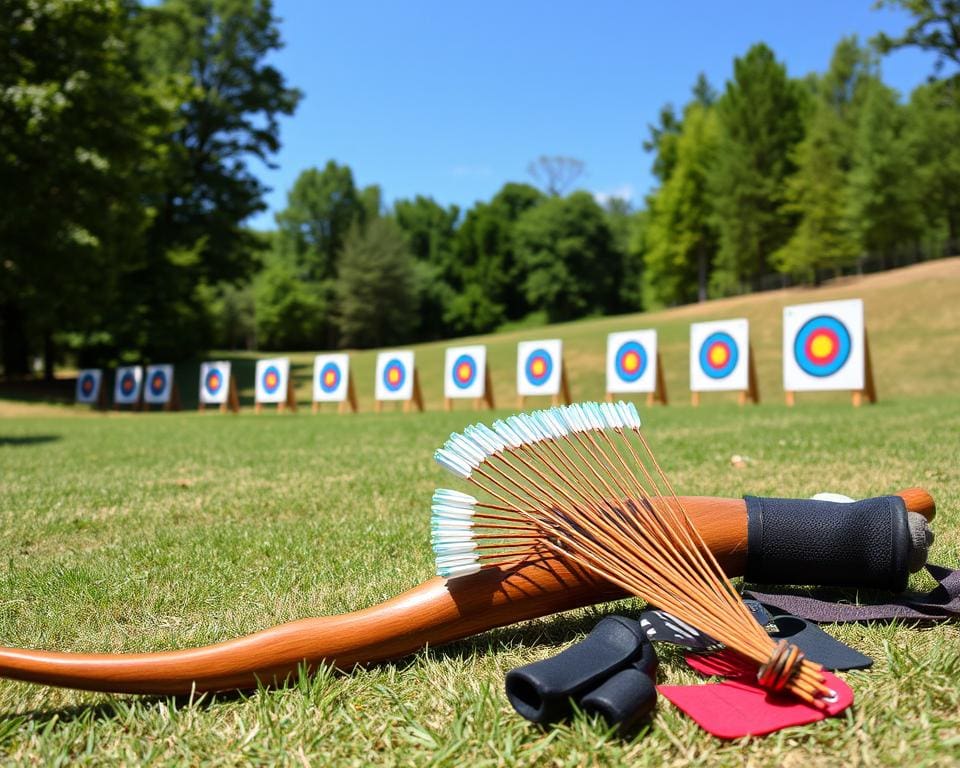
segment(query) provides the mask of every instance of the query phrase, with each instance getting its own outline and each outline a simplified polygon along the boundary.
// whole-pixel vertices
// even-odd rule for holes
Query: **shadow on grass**
[[[61,435],[43,434],[36,435],[10,436],[4,436],[0,435],[0,447],[9,446],[14,447],[18,447],[42,444],[58,441],[62,439]]]

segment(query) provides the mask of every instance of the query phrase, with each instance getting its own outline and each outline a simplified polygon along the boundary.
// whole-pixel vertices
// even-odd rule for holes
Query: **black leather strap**
[[[907,586],[910,539],[906,508],[899,496],[884,496],[848,503],[813,500],[747,497],[748,525],[748,543],[746,580],[752,583],[863,587],[902,591]]]

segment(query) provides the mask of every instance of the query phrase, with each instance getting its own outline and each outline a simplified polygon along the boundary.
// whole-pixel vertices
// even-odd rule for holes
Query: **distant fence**
[[[861,275],[879,272],[923,262],[954,256],[960,254],[960,239],[933,243],[917,243],[900,246],[883,253],[869,254],[863,255],[856,263],[843,267],[815,270],[814,285],[818,285],[826,281],[840,277]],[[778,273],[773,273],[761,276],[754,284],[741,284],[739,294],[782,289],[799,285],[810,285],[809,281]]]

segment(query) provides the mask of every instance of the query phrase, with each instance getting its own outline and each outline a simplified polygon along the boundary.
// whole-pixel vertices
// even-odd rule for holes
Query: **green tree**
[[[709,187],[713,199],[714,221],[719,237],[719,248],[711,281],[717,291],[723,293],[734,290],[745,282],[753,283],[769,269],[769,256],[788,240],[796,223],[794,217],[784,212],[785,180],[795,170],[791,152],[803,136],[804,97],[801,85],[789,79],[785,68],[765,44],[757,44],[734,62],[734,75],[717,104],[720,132],[715,162],[710,166]]]
[[[140,196],[147,191],[143,171],[150,167],[151,122],[163,120],[163,113],[135,77],[136,67],[125,33],[129,18],[127,5],[119,0],[92,0],[82,3],[57,0],[41,3],[10,0],[0,14],[0,38],[5,42],[0,61],[0,343],[6,375],[27,373],[31,354],[44,353],[46,374],[52,377],[56,338],[69,335],[82,343],[96,335],[106,342],[104,309],[119,294],[118,279],[135,266],[148,213],[140,205]]]
[[[914,21],[901,36],[891,37],[883,33],[874,38],[874,43],[883,54],[904,47],[915,47],[938,54],[934,69],[940,74],[950,65],[960,68],[960,0],[878,0],[876,6],[902,9],[914,16]]]
[[[258,348],[267,350],[292,349],[315,349],[328,339],[330,318],[332,301],[323,283],[303,281],[289,259],[274,254],[254,281],[256,335]]]
[[[838,268],[855,262],[860,253],[860,246],[851,226],[846,175],[844,171],[844,127],[839,115],[823,100],[817,106],[805,137],[795,148],[793,158],[798,170],[786,181],[785,212],[799,217],[799,223],[788,242],[774,253],[771,260],[779,271],[808,280],[814,279],[816,270],[829,267]]]
[[[362,224],[367,216],[365,204],[355,185],[351,169],[330,159],[323,169],[309,168],[299,174],[287,196],[287,207],[276,215],[279,235],[278,247],[294,264],[301,279],[316,282],[335,279],[337,272],[337,262],[347,234],[355,224]],[[379,208],[379,193],[374,188],[376,199],[372,204]]]
[[[442,207],[429,197],[418,196],[413,200],[399,200],[394,205],[393,211],[396,222],[403,231],[408,248],[416,260],[416,279],[420,301],[417,316],[416,338],[421,340],[441,338],[449,331],[445,319],[453,294],[451,283],[459,272],[455,248],[456,242],[456,229],[459,213],[458,206]]]
[[[546,311],[549,321],[563,321],[602,311],[615,311],[619,308],[618,295],[621,265],[613,246],[613,238],[602,209],[590,194],[580,191],[563,198],[551,197],[525,213],[517,222],[516,235],[517,256],[526,274],[524,285],[528,301],[532,307]]]
[[[717,149],[719,129],[715,110],[694,101],[685,112],[682,131],[676,143],[676,159],[672,174],[663,186],[651,199],[649,223],[645,231],[646,247],[644,258],[645,294],[649,303],[670,305],[706,299],[710,268],[717,248],[710,197],[707,191],[706,179]]]
[[[861,247],[870,253],[888,253],[898,246],[912,244],[919,238],[922,225],[922,214],[913,160],[905,134],[905,110],[898,102],[895,92],[880,83],[875,83],[867,96],[859,121],[852,167],[849,178],[850,212]]]
[[[524,289],[525,272],[516,252],[516,223],[523,214],[540,204],[546,198],[538,189],[526,184],[506,183],[488,203],[479,203],[467,212],[457,231],[455,250],[456,256],[451,266],[449,281],[454,293],[448,304],[444,320],[450,330],[456,333],[468,333],[492,330],[504,321],[519,319],[528,313],[529,307]]]
[[[414,325],[418,299],[413,259],[407,248],[402,231],[391,218],[381,218],[369,223],[365,229],[355,225],[348,234],[341,257],[337,286],[338,312],[341,341],[344,346],[372,347],[409,341]]]
[[[935,241],[947,240],[954,253],[960,245],[960,166],[960,91],[949,82],[939,81],[917,88],[912,95],[907,114],[906,136],[911,148],[911,154],[916,160],[916,179],[918,187],[924,191],[921,200],[930,236]]]
[[[811,79],[813,100],[804,138],[794,149],[792,157],[796,170],[786,181],[784,212],[798,219],[797,226],[787,243],[773,254],[771,260],[778,271],[812,281],[819,269],[838,268],[854,263],[862,252],[853,222],[848,177],[853,165],[858,126],[866,97],[871,88],[881,86],[874,57],[858,45],[856,37],[846,37],[835,48],[829,69],[823,77]]]
[[[282,45],[270,0],[166,0],[140,9],[135,30],[139,53],[139,64],[147,83],[173,108],[176,123],[164,134],[160,192],[145,199],[153,214],[142,266],[129,272],[125,294],[132,302],[121,308],[117,322],[123,327],[126,344],[143,349],[148,356],[177,358],[206,344],[210,338],[201,332],[209,321],[201,287],[223,281],[238,282],[248,278],[258,264],[259,242],[242,224],[249,216],[263,209],[264,187],[248,167],[250,157],[269,165],[279,146],[279,116],[293,113],[300,94],[286,85],[283,75],[265,60]]]

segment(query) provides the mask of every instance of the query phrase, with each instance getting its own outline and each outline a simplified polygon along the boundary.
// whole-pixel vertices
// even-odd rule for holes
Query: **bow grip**
[[[748,536],[746,580],[754,583],[860,587],[901,591],[906,588],[910,572],[920,569],[926,559],[926,549],[932,537],[923,518],[916,514],[908,514],[904,501],[900,496],[883,496],[848,503],[808,499],[767,498],[746,496]]]

